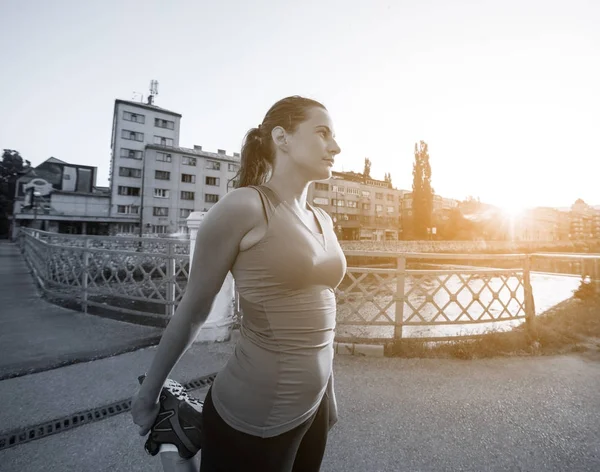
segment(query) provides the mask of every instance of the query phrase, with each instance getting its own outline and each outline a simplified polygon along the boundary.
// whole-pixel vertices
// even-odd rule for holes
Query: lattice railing
[[[396,258],[396,268],[378,268],[348,267],[345,279],[337,290],[337,321],[339,338],[345,339],[384,340],[409,336],[431,339],[441,339],[456,336],[461,328],[481,325],[492,326],[500,322],[525,319],[530,320],[534,315],[533,298],[527,257],[518,255],[506,255],[504,259],[518,262],[522,267],[510,269],[479,269],[457,265],[451,269],[407,269],[407,260],[414,259],[426,260],[429,266],[434,266],[436,261],[443,267],[444,258],[454,261],[467,260],[498,259],[499,255],[465,255],[405,254]],[[350,253],[346,255],[374,257],[376,253]],[[389,255],[378,254],[389,259]]]
[[[170,317],[183,296],[188,281],[189,257],[186,253],[186,242],[189,249],[189,241],[143,238],[145,239],[92,237],[74,236],[23,230],[20,236],[20,243],[27,258],[45,290],[56,296],[78,301],[86,312],[89,306],[103,307],[126,313]],[[140,247],[151,252],[140,252]]]
[[[346,251],[346,257],[368,257],[376,267],[349,267],[344,279],[336,291],[337,303],[337,339],[342,340],[386,340],[410,337],[432,340],[454,338],[511,323],[525,321],[530,325],[535,316],[530,267],[547,271],[549,262],[582,274],[591,273],[600,282],[600,256],[580,255],[548,255],[404,254]],[[73,236],[27,230],[21,230],[19,242],[25,256],[44,288],[51,293],[78,301],[85,311],[89,306],[104,307],[126,313],[153,315],[169,319],[186,290],[189,273],[189,241],[173,240],[141,240],[137,238],[117,238]],[[236,316],[242,316],[236,296],[235,309]]]

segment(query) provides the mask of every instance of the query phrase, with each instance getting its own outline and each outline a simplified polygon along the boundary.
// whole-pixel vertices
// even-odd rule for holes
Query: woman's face
[[[287,142],[286,153],[296,167],[306,176],[309,181],[331,179],[334,158],[341,150],[336,141],[332,122],[328,112],[320,107],[313,107],[308,113],[306,120],[299,125],[294,133],[286,133]]]

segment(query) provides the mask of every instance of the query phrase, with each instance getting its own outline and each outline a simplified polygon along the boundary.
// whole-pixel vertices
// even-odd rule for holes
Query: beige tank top
[[[218,374],[212,386],[212,397],[215,408],[224,421],[237,430],[260,437],[272,437],[293,429],[311,416],[317,409],[329,384],[328,394],[330,405],[335,408],[332,372],[334,332],[336,324],[336,309],[335,290],[346,272],[346,261],[329,217],[322,209],[308,206],[315,216],[321,229],[321,234],[313,232],[300,218],[291,206],[281,200],[267,185],[253,188],[259,192],[267,220],[266,234],[259,243],[247,250],[239,253],[232,270],[242,309],[241,335],[233,354],[226,365]]]

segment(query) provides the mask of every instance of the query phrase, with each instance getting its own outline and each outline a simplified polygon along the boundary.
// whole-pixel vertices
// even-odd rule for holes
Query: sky
[[[115,99],[133,99],[135,91],[147,97],[150,80],[159,80],[158,105],[182,114],[180,146],[202,145],[204,150],[226,149],[228,153],[239,152],[246,130],[259,124],[272,103],[288,95],[301,95],[320,100],[329,110],[341,150],[333,170],[362,172],[365,156],[372,160],[371,176],[381,178],[390,171],[394,187],[411,190],[415,142],[428,143],[434,191],[443,197],[463,199],[469,196],[512,209],[535,206],[569,207],[578,197],[593,205],[600,203],[600,2],[596,0],[443,0],[241,1],[221,1],[0,0],[0,149],[16,149],[35,166],[52,156],[71,163],[98,166],[98,185],[108,185],[112,115]]]

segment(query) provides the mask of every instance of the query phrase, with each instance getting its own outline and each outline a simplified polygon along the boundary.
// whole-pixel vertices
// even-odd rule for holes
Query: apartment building
[[[583,200],[579,199],[572,205],[569,215],[570,215],[570,239],[575,240],[596,239],[600,239],[600,210],[586,203]]]
[[[143,180],[145,180],[144,157],[146,146],[151,145],[178,147],[179,143],[181,114],[154,105],[151,98],[145,103],[115,99],[111,140],[110,186],[111,190],[110,211],[111,216],[123,219],[123,224],[116,227],[114,232],[121,233],[133,233],[140,230],[140,223],[131,223],[132,218],[139,220],[141,216]]]
[[[224,149],[215,153],[203,151],[201,146],[196,146],[192,149],[150,144],[145,147],[144,175],[141,181],[141,200],[140,219],[144,233],[164,234],[177,232],[182,234],[187,232],[186,218],[194,211],[207,211],[229,191],[235,188],[235,179],[240,163],[239,152],[229,156]]]
[[[240,153],[229,155],[221,148],[215,153],[203,151],[201,146],[196,146],[192,149],[179,146],[181,114],[151,104],[116,99],[113,118],[111,174],[111,216],[122,218],[122,224],[114,225],[112,233],[155,234],[187,233],[186,219],[192,211],[209,210],[215,203],[234,187],[233,180],[239,169]]]
[[[408,191],[393,188],[389,182],[368,178],[364,178],[362,174],[351,172],[334,172],[332,178],[326,181],[316,182],[310,185],[308,195],[309,202],[324,209],[332,218],[339,238],[347,240],[374,240],[378,241],[397,240],[401,231],[401,224],[400,217],[402,196]]]

